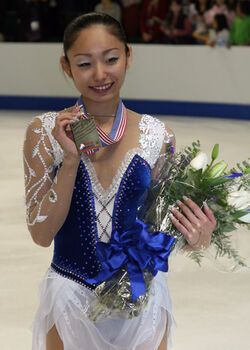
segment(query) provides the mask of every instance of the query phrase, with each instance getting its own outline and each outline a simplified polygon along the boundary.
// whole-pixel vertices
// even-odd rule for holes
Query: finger
[[[199,220],[187,206],[179,200],[178,199],[176,203],[185,215],[190,221],[193,224],[198,228],[202,227],[199,221]]]
[[[193,247],[197,245],[200,240],[200,234],[197,230],[193,229],[191,234],[182,223],[173,216],[173,214],[170,214],[170,217],[172,222],[178,230],[186,239],[189,245],[193,246]]]
[[[208,206],[206,202],[203,202],[203,209],[206,215],[210,221],[214,224],[216,224],[216,220],[214,216],[213,212]]]
[[[70,125],[75,121],[72,119],[65,119],[61,121],[60,122],[58,125],[59,130],[60,129],[64,129],[65,131],[65,128],[69,125]]]
[[[67,120],[64,120],[57,124],[53,130],[52,131],[53,136],[55,136],[62,133],[65,133],[66,131],[67,126],[72,124],[75,121],[73,120],[65,119]]]
[[[203,221],[206,220],[206,215],[204,213],[196,203],[191,200],[191,199],[184,196],[183,197],[183,198],[185,202],[195,215],[198,219],[203,220]]]
[[[172,222],[179,232],[188,240],[189,236],[189,233],[187,229],[175,218],[173,214],[170,214],[169,216]]]
[[[179,211],[175,208],[174,208],[172,209],[171,210],[172,214],[177,218],[180,223],[181,221],[181,223],[189,232],[193,232],[193,228],[191,222]]]
[[[75,120],[76,120],[77,116],[78,117],[76,113],[70,113],[66,112],[68,113],[63,113],[58,115],[56,118],[56,123],[58,123],[66,119]]]

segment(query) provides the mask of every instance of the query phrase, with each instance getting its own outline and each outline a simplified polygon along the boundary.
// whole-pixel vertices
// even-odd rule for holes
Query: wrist
[[[75,168],[77,169],[79,165],[81,157],[79,156],[81,155],[72,156],[74,155],[65,155],[63,161],[63,165],[70,168],[70,169]]]

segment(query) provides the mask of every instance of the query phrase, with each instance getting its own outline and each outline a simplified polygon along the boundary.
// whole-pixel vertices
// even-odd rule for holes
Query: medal
[[[100,127],[96,126],[93,116],[89,116],[86,110],[83,101],[81,96],[77,102],[77,106],[81,107],[82,113],[80,119],[73,123],[71,127],[76,144],[79,152],[85,152],[89,154],[99,150],[100,147],[104,147],[116,143],[123,137],[125,130],[127,122],[127,114],[126,109],[121,100],[119,102],[113,125],[111,131],[109,135],[104,132]]]
[[[96,151],[101,147],[102,147],[99,136],[97,132],[95,122],[93,117],[89,117],[85,119],[81,117],[81,118],[72,124],[71,123],[71,128],[77,148],[77,150],[81,153],[83,152]]]

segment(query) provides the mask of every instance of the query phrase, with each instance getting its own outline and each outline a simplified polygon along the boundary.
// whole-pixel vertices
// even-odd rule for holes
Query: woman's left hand
[[[200,209],[198,205],[188,198],[184,197],[184,203],[180,201],[177,201],[177,204],[181,211],[177,209],[173,208],[172,211],[172,215],[170,215],[171,220],[178,230],[186,239],[188,243],[187,250],[195,250],[206,249],[210,244],[213,231],[216,225],[216,220],[212,212],[204,201],[203,210]]]

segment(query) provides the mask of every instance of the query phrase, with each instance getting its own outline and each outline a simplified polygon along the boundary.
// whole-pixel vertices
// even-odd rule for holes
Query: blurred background
[[[81,13],[85,13],[93,11],[108,13],[123,24],[128,40],[132,42],[178,44],[204,44],[224,46],[228,45],[249,45],[249,20],[250,10],[249,1],[245,0],[120,0],[94,0],[90,1],[86,0],[1,0],[0,15],[0,32],[2,41],[27,42],[60,42],[65,27],[69,21]]]

